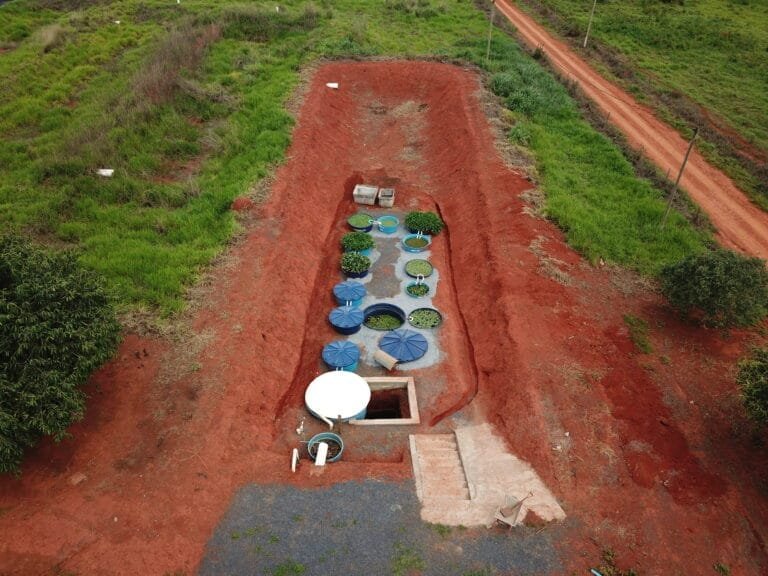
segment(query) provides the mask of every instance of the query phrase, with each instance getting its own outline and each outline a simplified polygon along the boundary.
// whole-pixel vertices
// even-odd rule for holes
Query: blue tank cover
[[[340,368],[354,364],[358,362],[360,355],[359,348],[352,342],[344,340],[338,340],[330,343],[323,348],[322,355],[323,361],[330,366]]]
[[[406,329],[398,329],[387,333],[379,341],[379,345],[380,349],[397,359],[400,362],[409,362],[421,358],[426,352],[428,348],[428,344],[426,338],[421,334],[412,330]]]
[[[329,315],[329,320],[332,325],[341,328],[352,328],[361,325],[364,319],[364,314],[360,309],[346,306],[342,306],[332,310]]]
[[[340,301],[348,301],[353,302],[364,298],[366,294],[366,289],[364,285],[359,282],[349,280],[336,284],[333,289],[334,296]]]

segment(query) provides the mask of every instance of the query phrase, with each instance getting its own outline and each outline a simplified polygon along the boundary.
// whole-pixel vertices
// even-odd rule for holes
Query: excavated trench
[[[504,294],[496,257],[492,251],[499,200],[506,212],[519,212],[518,194],[531,184],[502,165],[492,144],[486,120],[471,100],[480,88],[477,75],[452,65],[422,62],[333,63],[316,71],[294,140],[294,158],[280,178],[295,201],[289,213],[297,218],[312,215],[312,255],[304,253],[319,263],[311,277],[303,276],[312,289],[304,312],[297,309],[303,324],[299,355],[289,383],[277,404],[274,449],[282,451],[295,444],[294,430],[305,419],[307,433],[323,430],[325,425],[307,415],[302,401],[306,386],[326,368],[319,356],[324,345],[341,337],[328,325],[327,314],[336,305],[331,288],[344,278],[339,271],[340,237],[349,230],[345,219],[359,210],[375,214],[393,213],[401,218],[412,209],[437,211],[447,224],[446,231],[435,237],[428,256],[441,279],[433,302],[445,320],[433,333],[440,360],[429,366],[412,369],[405,363],[394,374],[415,377],[421,423],[420,427],[394,427],[383,430],[345,428],[345,434],[352,436],[344,459],[354,461],[399,461],[407,444],[407,434],[436,428],[448,416],[466,406],[477,392],[480,379],[508,378],[514,370],[514,345],[508,334],[509,318],[497,304]],[[373,279],[367,286],[373,297],[393,296],[400,283],[393,275],[394,243],[378,239],[380,258],[371,269]],[[353,204],[352,189],[359,183],[396,188],[396,206],[389,210]],[[381,367],[362,363],[359,372],[366,377],[387,374]],[[301,161],[296,142],[309,143],[313,150],[306,163]],[[477,356],[478,343],[485,357],[493,356],[492,365],[478,371]],[[291,174],[304,183],[300,194],[292,193]],[[284,234],[290,234],[293,222],[283,221]],[[339,90],[327,89],[326,82],[339,82]],[[318,186],[304,180],[303,174],[312,174]],[[477,140],[485,139],[485,150]],[[413,309],[422,305],[414,299]]]

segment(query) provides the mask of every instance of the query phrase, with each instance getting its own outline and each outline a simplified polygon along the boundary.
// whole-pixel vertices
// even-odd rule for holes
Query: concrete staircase
[[[411,435],[411,449],[418,496],[422,502],[440,500],[443,504],[445,500],[454,501],[470,501],[470,495],[469,488],[459,453],[455,435],[451,434],[417,435]]]
[[[439,524],[458,526],[490,525],[501,507],[508,507],[511,503],[525,499],[519,518],[523,519],[529,509],[544,521],[562,520],[566,515],[557,501],[529,464],[509,453],[503,441],[494,434],[490,424],[462,427],[449,434],[422,434],[409,436],[417,495],[422,505],[421,516],[424,521]]]

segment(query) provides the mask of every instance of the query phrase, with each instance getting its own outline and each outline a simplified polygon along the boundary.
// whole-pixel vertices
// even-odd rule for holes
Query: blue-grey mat
[[[425,524],[420,520],[418,503],[412,482],[399,483],[372,481],[342,483],[325,489],[300,489],[288,486],[250,485],[238,491],[228,512],[209,541],[199,573],[204,576],[247,575],[363,576],[392,575],[487,576],[501,574],[530,575],[561,574],[562,568],[551,540],[556,526],[540,532],[526,528],[517,528],[512,532],[500,529],[464,529]]]

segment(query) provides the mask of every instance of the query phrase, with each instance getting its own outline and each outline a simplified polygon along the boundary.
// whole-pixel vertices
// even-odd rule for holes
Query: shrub
[[[762,260],[743,256],[730,251],[720,249],[712,252],[690,256],[678,263],[665,267],[661,273],[662,290],[672,305],[684,316],[695,315],[705,326],[722,327],[753,325],[768,313],[768,273]]]
[[[42,28],[39,33],[42,50],[45,53],[49,52],[62,45],[66,38],[66,33],[63,27],[59,24],[52,24]]]
[[[432,212],[423,212],[415,211],[409,213],[405,219],[405,225],[408,229],[426,234],[437,235],[444,227],[444,223],[438,215]]]
[[[154,104],[162,104],[170,101],[180,86],[182,74],[196,71],[202,62],[208,48],[212,44],[220,37],[220,29],[216,26],[194,27],[189,23],[185,23],[171,30],[155,48],[136,75],[133,81],[135,94],[140,101],[144,99]]]
[[[80,388],[92,372],[111,356],[117,344],[120,329],[100,277],[82,268],[72,254],[52,253],[33,246],[18,236],[0,237],[0,472],[17,472],[25,449],[34,445],[41,436],[49,435],[60,441],[69,425],[84,415],[84,395]]]
[[[352,252],[358,252],[372,248],[374,245],[373,237],[369,234],[364,232],[349,232],[342,237],[341,244],[345,251]]]
[[[750,356],[740,361],[737,376],[737,383],[740,387],[746,409],[751,418],[760,423],[768,423],[768,349],[755,349]]]
[[[224,36],[231,39],[264,42],[272,40],[283,34],[293,31],[308,31],[313,29],[318,25],[320,18],[319,12],[313,4],[307,4],[302,13],[297,13],[283,9],[275,11],[248,5],[237,5],[229,7],[223,12]]]
[[[371,260],[367,257],[355,252],[349,252],[342,255],[341,262],[341,268],[343,272],[348,273],[359,274],[368,270],[371,265]]]

